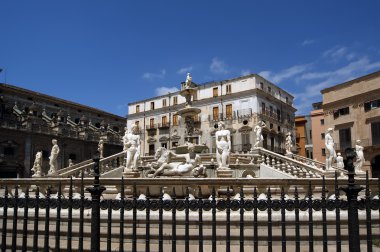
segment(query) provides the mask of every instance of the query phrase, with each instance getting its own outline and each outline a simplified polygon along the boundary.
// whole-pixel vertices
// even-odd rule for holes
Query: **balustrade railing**
[[[91,160],[88,160],[60,170],[58,170],[57,175],[59,177],[71,177],[69,176],[77,177],[81,176],[82,173],[86,176],[91,174],[95,163]],[[102,174],[111,170],[119,167],[123,165],[126,153],[127,152],[121,152],[105,158],[100,159],[100,173]]]

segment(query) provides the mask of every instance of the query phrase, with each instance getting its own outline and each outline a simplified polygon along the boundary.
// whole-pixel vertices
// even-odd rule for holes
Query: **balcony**
[[[166,122],[164,123],[159,123],[158,126],[159,129],[168,129],[170,127],[170,123]]]
[[[272,111],[272,112],[269,110],[261,110],[259,113],[260,118],[266,120],[270,120],[278,122],[281,122],[281,116],[278,115],[277,112]]]

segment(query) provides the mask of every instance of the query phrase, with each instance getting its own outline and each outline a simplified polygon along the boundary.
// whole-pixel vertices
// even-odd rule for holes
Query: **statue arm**
[[[230,152],[231,148],[231,139],[230,132],[228,132],[227,137],[228,145],[229,149],[228,149]]]

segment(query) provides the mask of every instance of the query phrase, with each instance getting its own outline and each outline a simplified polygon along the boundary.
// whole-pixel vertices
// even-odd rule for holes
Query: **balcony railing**
[[[158,128],[162,129],[169,128],[170,127],[170,123],[166,122],[167,123],[160,123],[158,124]]]
[[[146,125],[146,130],[153,130],[157,129],[157,124],[150,124]]]

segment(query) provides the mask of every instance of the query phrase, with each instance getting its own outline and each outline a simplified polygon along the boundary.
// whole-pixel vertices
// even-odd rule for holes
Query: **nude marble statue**
[[[334,147],[334,140],[332,136],[333,128],[328,128],[326,133],[325,136],[326,157],[326,170],[328,170],[332,169],[332,163],[333,165],[335,158],[336,160],[336,153]]]
[[[55,139],[53,139],[52,142],[53,145],[49,159],[49,162],[50,168],[48,172],[48,174],[53,174],[57,172],[58,166],[58,160],[57,160],[60,150],[59,145],[58,147],[57,140]]]
[[[218,126],[219,130],[215,132],[216,144],[216,157],[219,169],[227,169],[229,165],[230,160],[231,142],[230,135],[230,131],[225,129],[225,124],[221,120],[218,124]]]
[[[123,150],[126,151],[126,164],[125,171],[132,170],[132,171],[136,171],[138,166],[137,163],[140,157],[140,147],[141,149],[140,142],[140,136],[138,133],[139,129],[137,125],[134,125],[131,129],[127,129],[123,138],[123,143],[124,147]]]

